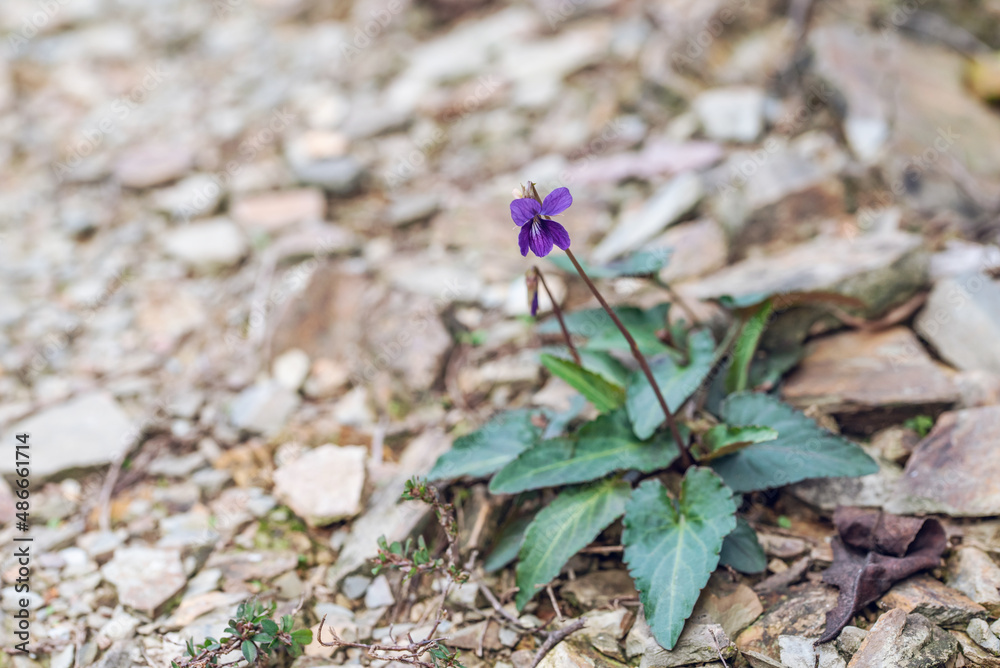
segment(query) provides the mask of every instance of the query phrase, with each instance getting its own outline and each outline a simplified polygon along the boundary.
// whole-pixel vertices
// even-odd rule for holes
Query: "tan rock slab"
[[[991,406],[944,413],[940,416],[931,432],[917,445],[885,510],[898,514],[929,513],[942,513],[957,517],[986,517],[1000,515],[1000,457],[996,457],[996,447],[1000,439],[1000,406]]]
[[[929,575],[916,575],[894,585],[878,602],[879,607],[886,609],[900,608],[906,612],[922,614],[931,621],[945,627],[964,628],[972,618],[984,617],[987,613],[986,609],[957,590],[943,584]]]
[[[789,377],[782,390],[783,399],[798,407],[815,406],[865,431],[896,422],[902,417],[918,414],[934,414],[952,406],[958,398],[958,391],[951,379],[927,354],[912,331],[902,326],[878,332],[853,331],[822,338],[814,343],[796,371]]]

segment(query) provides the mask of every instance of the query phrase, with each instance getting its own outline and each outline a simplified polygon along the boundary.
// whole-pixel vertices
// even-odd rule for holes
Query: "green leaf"
[[[510,494],[538,488],[578,483],[594,480],[617,470],[633,469],[648,472],[668,467],[680,453],[670,434],[660,434],[644,442],[636,437],[624,411],[620,410],[602,416],[580,428],[575,438],[560,438],[547,440],[524,452],[495,475],[489,486],[490,492]]]
[[[313,635],[311,629],[300,629],[291,633],[292,640],[306,646],[311,643],[313,639]]]
[[[581,359],[581,367],[600,376],[607,381],[623,387],[627,381],[630,372],[620,361],[607,352],[584,349],[578,349],[578,353]],[[572,360],[571,353],[565,347],[547,346],[539,351],[564,360]]]
[[[267,633],[271,635],[276,635],[278,632],[278,626],[273,620],[269,619],[264,619],[261,623],[263,630]]]
[[[667,356],[651,363],[651,371],[671,412],[676,412],[680,407],[701,385],[713,366],[714,354],[714,340],[709,330],[697,330],[690,335],[689,348],[689,365],[680,366]],[[667,420],[653,390],[641,369],[632,374],[626,389],[626,407],[637,436],[646,439]]]
[[[465,476],[482,477],[497,471],[538,440],[542,431],[531,422],[532,415],[538,411],[526,410],[514,410],[499,414],[477,431],[455,439],[451,450],[441,455],[427,477],[429,481]]]
[[[530,515],[526,515],[517,518],[509,523],[499,533],[495,539],[493,549],[483,563],[484,572],[491,573],[500,570],[515,560],[522,546],[527,529],[534,517]]]
[[[544,366],[552,373],[565,381],[585,397],[601,412],[609,412],[621,406],[624,402],[625,395],[622,387],[609,382],[599,375],[589,371],[570,361],[563,360],[543,353],[541,360]]]
[[[282,631],[286,633],[290,632],[292,630],[294,623],[292,616],[287,614],[282,617]]]
[[[726,390],[730,393],[743,391],[747,389],[750,365],[753,359],[764,330],[767,325],[773,310],[773,302],[769,299],[763,302],[745,321],[733,348],[733,358],[726,379]]]
[[[646,276],[657,273],[668,264],[673,252],[672,248],[663,247],[646,250],[640,250],[618,260],[602,265],[593,265],[582,260],[578,260],[586,272],[592,279],[611,278],[626,276]],[[565,272],[576,273],[576,269],[568,257],[562,254],[551,254],[548,259]]]
[[[563,491],[554,501],[539,511],[527,531],[516,571],[516,582],[519,588],[515,600],[518,610],[522,609],[538,591],[538,587],[549,583],[572,556],[592,542],[602,531],[623,513],[631,488],[627,482],[608,479],[597,483]]]
[[[737,451],[754,443],[775,440],[778,436],[778,432],[770,427],[750,426],[737,426],[721,424],[713,427],[703,435],[702,442],[703,454],[699,457],[699,461],[706,462]]]
[[[742,573],[749,574],[754,574],[762,572],[766,569],[767,563],[766,555],[758,540],[755,532],[743,518],[738,518],[736,528],[724,539],[720,556],[720,564],[730,567]]]
[[[244,657],[250,665],[255,663],[258,654],[256,646],[249,640],[244,640],[241,645],[241,650]]]
[[[250,639],[257,643],[266,644],[270,643],[274,639],[273,635],[266,633],[257,633]]]
[[[779,435],[777,439],[754,444],[712,462],[712,467],[735,492],[744,492],[774,488],[812,478],[860,476],[876,473],[879,467],[860,447],[844,438],[826,431],[799,411],[771,396],[757,393],[743,393],[729,396],[722,404],[720,410],[721,417],[725,422],[739,426],[761,425],[775,429]]]
[[[723,540],[736,526],[736,507],[731,490],[709,468],[693,467],[688,470],[682,483],[680,497],[675,502],[657,479],[647,480],[636,489],[626,508],[623,537],[624,559],[639,591],[646,617],[655,639],[665,648],[672,650],[702,590],[717,565]]]
[[[588,339],[584,348],[597,351],[631,351],[628,342],[603,308],[577,311],[563,316],[570,334]],[[666,320],[669,304],[665,303],[647,310],[629,306],[618,307],[613,310],[635,340],[640,350],[646,355],[654,355],[673,351],[659,340],[657,333],[666,327]],[[541,324],[537,329],[540,334],[557,334],[561,333],[557,320],[550,320]]]

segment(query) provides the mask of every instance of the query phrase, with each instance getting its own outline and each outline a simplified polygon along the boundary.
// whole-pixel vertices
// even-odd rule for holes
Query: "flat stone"
[[[284,573],[294,569],[298,564],[298,555],[289,551],[263,550],[244,550],[246,551],[223,553],[213,553],[205,564],[206,568],[220,570],[224,580],[243,582],[254,580],[268,581]]]
[[[725,266],[728,259],[728,241],[724,230],[721,225],[712,219],[705,218],[683,223],[672,227],[663,234],[650,242],[649,248],[665,247],[674,250],[667,265],[660,271],[660,279],[667,283],[671,283],[708,274]]]
[[[392,593],[389,583],[385,575],[378,575],[371,583],[367,589],[364,598],[365,607],[370,609],[382,607],[387,607],[395,603],[395,598]]]
[[[208,463],[201,452],[193,452],[188,454],[175,456],[171,455],[163,455],[153,460],[147,469],[150,475],[157,475],[176,478],[184,478]]]
[[[882,615],[871,629],[857,652],[848,664],[848,668],[883,668],[890,666],[905,668],[946,668],[958,651],[958,642],[950,635],[919,614],[909,614],[899,608]]]
[[[560,589],[560,594],[579,608],[586,610],[605,607],[609,605],[615,600],[636,595],[634,584],[632,580],[625,569],[613,569],[590,572],[567,583]]]
[[[993,656],[977,644],[965,633],[961,631],[951,630],[950,633],[959,643],[961,651],[968,665],[980,668],[1000,668],[1000,658]]]
[[[731,642],[721,625],[714,623],[705,615],[692,616],[687,621],[673,649],[668,651],[657,643],[644,617],[640,616],[633,625],[626,642],[626,653],[630,656],[637,654],[636,650],[641,649],[642,654],[641,667],[646,668],[670,668],[698,663],[715,662],[721,653],[727,660],[736,654],[736,648]]]
[[[765,97],[762,89],[746,86],[735,86],[731,87],[714,88],[701,93],[694,99],[692,106],[700,121],[706,136],[714,140],[746,143],[753,142],[763,130]]]
[[[821,637],[825,626],[826,613],[835,607],[837,596],[836,588],[813,584],[804,584],[790,587],[786,598],[766,611],[764,615],[740,634],[735,642],[741,651],[749,650],[770,656],[775,656],[779,654],[778,638],[782,635],[792,635],[813,638]]]
[[[973,619],[967,626],[966,631],[970,638],[978,645],[994,656],[1000,656],[1000,639],[994,634],[985,620],[981,619]]]
[[[102,567],[101,572],[104,578],[116,587],[119,600],[122,604],[151,616],[155,616],[160,607],[180,591],[187,582],[179,552],[175,550],[166,550],[143,547],[127,547],[118,549],[112,559]]]
[[[425,193],[397,197],[386,210],[386,218],[389,224],[395,227],[402,227],[428,219],[438,211],[441,205],[439,197],[436,193]]]
[[[927,256],[920,251],[921,240],[919,236],[903,233],[887,233],[848,240],[843,238],[819,238],[781,252],[762,257],[746,259],[711,275],[685,285],[681,294],[699,299],[716,299],[724,295],[738,297],[759,294],[775,294],[797,291],[833,291],[860,299],[867,304],[867,310],[874,314],[881,313],[887,306],[903,300],[926,280]]]
[[[879,607],[885,610],[899,608],[908,613],[922,614],[932,622],[946,628],[964,628],[972,618],[985,617],[987,612],[985,608],[953,588],[946,586],[929,575],[918,574],[894,585],[878,602]]]
[[[787,668],[846,668],[847,662],[830,643],[814,646],[814,639],[784,635],[778,638],[781,663]]]
[[[310,161],[302,161],[290,160],[290,165],[297,178],[304,184],[317,186],[336,195],[347,195],[357,190],[360,185],[365,173],[364,169],[360,162],[352,156],[343,156],[333,158]]]
[[[275,381],[267,381],[252,386],[242,391],[230,404],[230,421],[233,426],[249,432],[272,436],[281,431],[290,416],[300,403],[300,397],[293,391]]]
[[[359,575],[355,576],[349,576],[344,579],[341,585],[341,591],[349,600],[357,600],[364,596],[372,580],[364,576]]]
[[[124,186],[132,188],[146,188],[171,182],[185,175],[193,166],[194,156],[190,149],[174,144],[150,144],[127,149],[118,159],[114,167],[114,176]]]
[[[846,657],[851,657],[856,653],[867,636],[868,631],[858,627],[847,625],[841,632],[835,640],[834,643],[839,652]]]
[[[721,625],[728,637],[734,638],[756,620],[765,611],[756,593],[746,584],[732,581],[725,575],[717,571],[710,578],[708,583],[701,593],[691,616],[704,615],[717,624]]]
[[[976,603],[983,605],[992,617],[1000,614],[1000,568],[987,553],[975,547],[967,546],[957,549],[948,562],[948,573],[946,581],[948,586],[960,592]]]
[[[313,187],[300,189],[259,193],[241,197],[232,204],[230,213],[235,221],[247,228],[274,231],[301,222],[323,221],[326,211],[326,201],[322,191]]]
[[[700,177],[692,172],[686,172],[676,176],[658,190],[653,195],[639,211],[620,221],[594,249],[591,256],[594,261],[600,263],[608,262],[618,256],[641,247],[697,205],[704,193]]]
[[[629,631],[629,611],[624,608],[606,611],[595,610],[586,613],[586,625],[575,634],[577,640],[587,640],[593,648],[606,655],[621,661],[625,661],[625,655],[620,642]],[[511,646],[515,646],[519,636],[515,634],[515,642]],[[501,640],[503,640],[503,631],[501,631]]]
[[[364,513],[351,523],[350,533],[340,549],[337,559],[328,571],[325,582],[330,589],[336,589],[343,578],[365,565],[377,554],[377,539],[383,534],[389,543],[405,540],[420,522],[428,516],[429,510],[426,505],[416,501],[399,502],[400,490],[410,477],[426,475],[439,456],[450,448],[450,441],[440,429],[432,428],[426,430],[406,447],[397,463],[376,482],[376,488],[369,498]]]
[[[1000,462],[995,455],[993,445],[1000,440],[1000,405],[944,413],[938,419],[932,431],[918,444],[906,465],[903,476],[885,510],[898,514],[927,513],[942,513],[957,517],[984,517],[1000,515]]]
[[[712,213],[736,241],[735,248],[779,240],[785,243],[803,241],[817,234],[822,222],[843,214],[845,194],[839,175],[847,163],[847,157],[832,136],[821,132],[807,132],[788,142],[771,137],[764,141],[761,149],[730,152],[726,162],[711,173],[707,179],[716,196],[711,201]]]
[[[803,407],[816,406],[850,426],[858,424],[863,432],[900,421],[899,416],[908,417],[918,414],[934,414],[953,405],[958,397],[958,391],[951,379],[928,355],[912,332],[904,327],[896,327],[878,332],[852,331],[823,338],[810,345],[809,352],[782,387],[782,397],[794,406]]]
[[[300,389],[309,373],[311,366],[311,361],[304,351],[293,348],[282,353],[272,361],[272,375],[279,384],[293,391]]]
[[[280,466],[273,474],[276,496],[311,526],[323,526],[354,517],[360,513],[365,477],[365,466],[368,454],[366,447],[356,446],[339,447],[335,445],[324,445],[306,452],[290,463]],[[335,472],[336,484],[331,486],[331,472]]]
[[[31,434],[27,445],[32,446],[30,464],[32,475],[42,477],[79,468],[98,466],[110,463],[119,453],[133,445],[133,441],[139,436],[139,425],[133,423],[110,394],[101,391],[87,393],[46,409],[11,426],[3,435],[7,442],[16,443],[14,435],[24,433]],[[16,467],[15,457],[11,456],[0,462],[0,473],[11,474]]]
[[[249,250],[249,245],[243,233],[239,227],[227,219],[220,218],[202,222],[194,222],[169,231],[164,235],[163,244],[167,254],[181,261],[194,271],[206,273],[230,267],[240,262]]]
[[[970,371],[986,371],[1000,375],[1000,348],[994,343],[1000,339],[1000,283],[982,274],[973,273],[944,279],[936,283],[915,322],[915,327],[922,337],[929,341],[941,357],[959,369]]]
[[[757,532],[758,541],[768,556],[776,557],[782,559],[790,559],[804,554],[809,547],[804,539],[763,532]]]
[[[155,208],[168,214],[175,220],[188,221],[203,216],[215,214],[226,192],[218,177],[208,174],[199,173],[187,176],[171,186],[158,189],[152,193],[152,202]]]
[[[578,637],[579,631],[557,645],[548,653],[538,665],[538,668],[625,668],[626,664],[615,659],[602,652],[589,643]]]
[[[867,163],[876,159],[889,137],[889,112],[890,106],[884,82],[888,67],[885,39],[875,33],[856,29],[854,25],[843,23],[818,27],[809,33],[809,41],[815,57],[815,72],[838,93],[845,104],[843,123],[844,134],[851,149],[858,158]],[[832,101],[833,91],[821,90],[817,93]]]

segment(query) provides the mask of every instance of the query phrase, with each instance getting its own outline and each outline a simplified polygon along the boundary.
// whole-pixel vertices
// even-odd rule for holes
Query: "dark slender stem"
[[[561,309],[555,297],[546,282],[542,273],[537,267],[533,267],[535,274],[541,283],[552,304],[554,313],[558,321],[567,345],[575,363],[581,366],[581,360],[577,350],[572,341],[570,334],[563,317]]]
[[[582,278],[626,339],[630,347],[633,356],[637,361],[651,386],[665,414],[672,435],[678,446],[682,459],[681,463],[685,469],[693,465],[693,461],[681,437],[675,420],[656,382],[646,359],[639,349],[634,339],[598,290],[568,247],[565,252]]]

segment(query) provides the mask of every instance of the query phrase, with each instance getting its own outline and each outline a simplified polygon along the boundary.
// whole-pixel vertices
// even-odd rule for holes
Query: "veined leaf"
[[[729,567],[746,574],[756,574],[764,571],[767,565],[766,555],[758,540],[755,532],[743,518],[738,518],[736,528],[724,539],[720,555],[720,564]]]
[[[624,402],[625,397],[623,388],[607,381],[602,377],[581,367],[573,362],[542,354],[541,359],[544,366],[555,375],[562,379],[588,399],[600,412],[609,412],[621,406]]]
[[[750,426],[737,426],[721,424],[713,427],[702,436],[703,453],[699,456],[699,461],[705,462],[737,451],[754,443],[775,440],[778,436],[778,432],[770,427]]]
[[[678,448],[669,434],[662,434],[645,441],[636,438],[624,409],[602,416],[580,428],[575,438],[561,438],[544,441],[521,453],[494,476],[489,486],[490,492],[510,494],[538,488],[578,483],[594,480],[617,470],[632,469],[648,472],[668,467],[679,455]]]
[[[563,316],[570,334],[588,339],[582,348],[598,351],[631,351],[628,343],[610,317],[603,309],[599,308],[573,312]],[[654,355],[664,353],[677,354],[658,339],[656,333],[666,327],[666,318],[670,303],[664,303],[653,308],[645,310],[629,306],[618,307],[613,310],[635,340],[640,350],[646,355]],[[541,324],[537,329],[538,333],[557,334],[561,331],[557,321],[551,319]]]
[[[742,393],[729,396],[721,405],[720,416],[727,423],[738,426],[760,425],[775,429],[779,434],[777,439],[750,445],[736,452],[713,461],[711,465],[735,492],[744,492],[774,488],[812,478],[860,476],[876,473],[879,467],[860,447],[844,438],[826,431],[799,411],[769,395],[754,393]]]
[[[734,344],[733,355],[726,380],[726,390],[731,393],[746,390],[749,378],[749,369],[761,337],[773,310],[773,302],[769,299],[758,306],[754,312],[743,323],[739,336]]]
[[[676,412],[680,407],[700,386],[712,368],[714,360],[714,340],[709,330],[698,330],[689,336],[689,362],[687,366],[680,366],[668,356],[651,363],[651,371],[671,412]],[[637,437],[648,438],[667,419],[643,371],[637,369],[632,375],[626,388],[626,407]]]
[[[657,273],[668,264],[673,252],[672,248],[663,247],[633,252],[627,256],[603,265],[593,265],[587,262],[580,260],[581,265],[592,279],[605,278],[613,278],[625,276],[646,276]],[[575,273],[576,269],[568,257],[562,254],[550,254],[549,259],[557,266],[564,271]]]
[[[624,512],[632,488],[626,481],[609,480],[566,490],[539,512],[527,530],[516,571],[516,580],[519,590],[515,599],[519,611],[534,597],[539,587],[549,583],[572,556],[592,542],[601,532]]]
[[[678,499],[673,500],[658,480],[646,480],[635,490],[626,508],[623,537],[624,559],[636,584],[648,623],[655,638],[665,649],[673,648],[700,594],[718,563],[723,540],[736,526],[736,505],[731,490],[709,468],[693,467],[686,472]]]
[[[542,430],[531,423],[531,416],[538,411],[524,410],[514,410],[499,414],[477,431],[455,439],[451,450],[441,455],[428,475],[428,480],[438,480],[463,476],[482,477],[497,471],[538,440]]]

